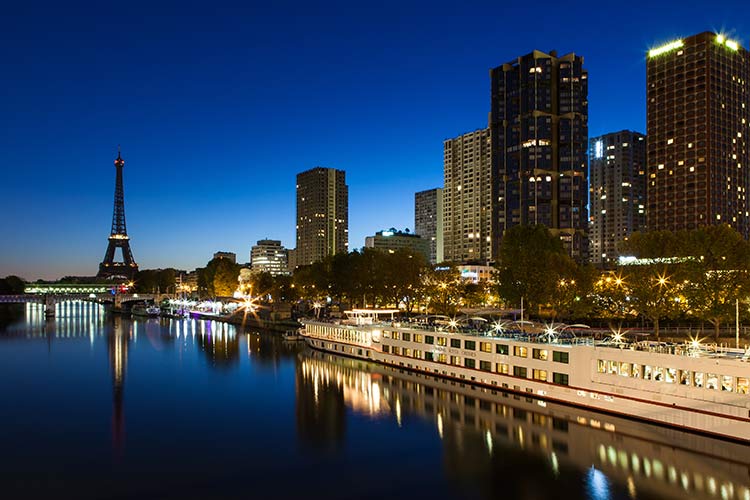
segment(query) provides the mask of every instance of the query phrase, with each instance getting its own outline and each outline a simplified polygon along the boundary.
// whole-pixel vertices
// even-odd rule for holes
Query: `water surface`
[[[3,306],[0,316],[0,474],[5,498],[261,498],[409,498],[706,498],[750,500],[750,451],[748,447],[528,398],[484,390],[310,350],[297,343],[286,343],[273,334],[263,334],[212,321],[136,319],[107,314],[101,307],[81,302],[62,305],[55,320],[46,322],[38,305]]]

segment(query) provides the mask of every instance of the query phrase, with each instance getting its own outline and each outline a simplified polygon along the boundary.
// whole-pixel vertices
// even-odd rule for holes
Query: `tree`
[[[459,271],[454,265],[448,264],[444,264],[436,269],[428,268],[424,273],[421,280],[424,299],[427,303],[428,310],[436,314],[455,315],[460,307],[461,291],[461,284]]]
[[[555,292],[557,284],[576,266],[565,251],[559,238],[555,236],[543,225],[519,225],[513,227],[504,233],[500,247],[498,269],[498,293],[503,299],[512,304],[520,304],[522,297],[528,308],[539,307],[550,302]]]
[[[627,267],[625,280],[627,287],[629,301],[635,311],[648,320],[652,322],[657,341],[660,337],[659,325],[662,319],[676,317],[681,311],[684,304],[679,299],[681,291],[681,281],[675,268],[662,264],[653,264],[651,265],[632,265]],[[669,274],[671,269],[674,274]]]
[[[636,314],[629,301],[629,292],[626,279],[622,270],[606,272],[598,277],[593,284],[593,306],[598,315],[604,318],[621,320],[631,315]]]
[[[208,262],[206,267],[198,270],[198,283],[199,291],[202,296],[212,297],[221,296],[232,296],[238,285],[238,281],[241,265],[234,263],[227,259],[215,258]]]
[[[736,302],[745,298],[750,290],[750,278],[747,273],[750,262],[750,247],[740,234],[727,225],[719,225],[701,228],[692,232],[686,242],[690,258],[684,262],[685,280],[683,290],[691,315],[714,326],[714,336],[718,341],[720,325],[734,318]]]
[[[418,300],[418,295],[420,291],[421,276],[427,266],[427,261],[423,254],[407,249],[400,249],[392,253],[383,253],[380,263],[381,267],[379,274],[384,282],[376,287],[383,290],[385,302],[398,307],[402,302],[407,312],[411,312]]]
[[[555,318],[580,318],[589,314],[593,309],[593,291],[594,283],[597,273],[591,265],[579,266],[571,259],[562,259],[562,261],[551,267],[559,269],[560,275],[550,302]],[[552,259],[559,260],[560,256],[556,255]]]
[[[25,289],[25,282],[22,278],[12,275],[8,275],[4,279],[0,279],[0,294],[7,295],[12,295],[23,294]]]
[[[228,259],[219,258],[213,260],[217,261],[213,278],[214,295],[222,297],[228,297],[233,295],[238,286],[238,278],[241,265],[232,262]]]

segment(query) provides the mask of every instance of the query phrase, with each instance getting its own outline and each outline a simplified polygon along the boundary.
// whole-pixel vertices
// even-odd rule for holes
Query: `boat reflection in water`
[[[395,418],[399,424],[410,415],[433,421],[443,445],[445,474],[466,488],[479,489],[483,495],[513,497],[554,495],[557,481],[564,491],[563,483],[573,477],[579,478],[580,493],[593,499],[610,498],[613,488],[632,498],[674,498],[678,497],[750,500],[750,447],[739,444],[630,420],[462,383],[308,349],[299,354],[297,370],[298,423],[302,435],[309,437],[316,434],[304,431],[307,426],[317,428],[317,439],[340,444],[343,438],[347,409],[376,418]]]

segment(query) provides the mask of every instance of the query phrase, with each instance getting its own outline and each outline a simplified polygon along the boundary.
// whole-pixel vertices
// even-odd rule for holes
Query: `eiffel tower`
[[[114,163],[116,170],[116,181],[114,203],[114,209],[110,236],[104,259],[100,265],[97,277],[102,278],[120,278],[133,279],[139,268],[133,258],[126,229],[124,203],[124,196],[122,174],[122,169],[125,163],[121,156],[118,146],[118,156]],[[121,248],[124,262],[114,262],[116,248]]]

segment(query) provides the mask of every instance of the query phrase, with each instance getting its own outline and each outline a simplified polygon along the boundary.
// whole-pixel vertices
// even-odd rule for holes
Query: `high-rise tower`
[[[747,197],[750,186],[750,153],[747,142],[750,117],[748,89],[750,66],[748,50],[721,34],[706,32],[674,41],[649,51],[647,62],[647,225],[649,230],[691,230],[705,225],[728,223],[747,239],[750,233],[750,217]]]
[[[348,252],[348,188],[345,181],[345,171],[330,168],[316,167],[297,175],[296,191],[297,195],[296,248],[296,266],[308,265],[340,252]]]
[[[490,133],[489,129],[482,129],[444,141],[443,237],[443,260],[459,263],[478,262],[484,264],[491,260],[492,236],[492,202]]]
[[[586,260],[588,243],[587,232],[587,216],[588,74],[583,67],[583,58],[572,53],[561,57],[554,52],[534,51],[491,70],[491,95],[490,128],[492,145],[493,225],[493,253],[495,257],[504,231],[516,225],[543,224],[560,237],[572,256],[579,261]]]
[[[624,130],[591,139],[590,162],[590,224],[589,229],[590,263],[606,266],[617,262],[621,245],[633,232],[646,230],[646,136],[637,132]]]
[[[118,147],[118,156],[114,163],[116,170],[116,181],[114,201],[114,208],[111,231],[108,241],[108,246],[103,260],[99,267],[97,277],[106,278],[123,278],[132,279],[139,269],[134,259],[130,247],[126,228],[124,202],[124,195],[122,170],[125,162],[121,157]],[[122,253],[123,261],[115,261],[115,251],[119,248]]]
[[[432,264],[441,263],[444,259],[443,198],[443,188],[435,188],[433,189],[415,193],[415,223],[414,228],[416,234],[429,241],[430,247],[429,262]]]

